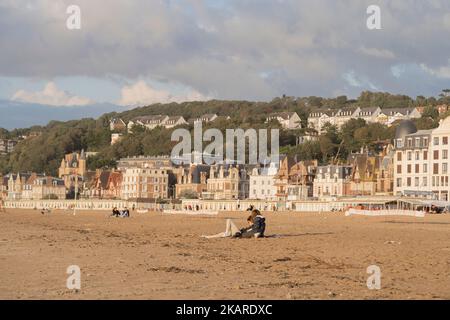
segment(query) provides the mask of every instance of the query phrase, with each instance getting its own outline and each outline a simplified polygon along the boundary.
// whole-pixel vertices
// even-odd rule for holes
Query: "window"
[[[410,164],[408,164],[407,167],[407,173],[411,173],[411,171],[412,169]]]
[[[433,145],[437,146],[438,144],[439,146],[439,137],[434,137],[433,140]]]
[[[447,163],[443,163],[442,166],[442,174],[447,174],[448,172],[448,165]]]
[[[408,152],[407,155],[407,160],[410,161],[412,160],[412,152]]]
[[[439,150],[435,150],[433,153],[433,158],[434,160],[438,160],[439,158]]]
[[[428,159],[428,151],[424,151],[423,154],[423,159],[426,160]]]
[[[415,177],[415,183],[414,181],[415,187],[419,187],[419,177]]]
[[[402,185],[402,179],[401,178],[397,178],[397,187],[401,187]]]
[[[415,160],[419,160],[420,159],[420,155],[419,151],[416,151],[415,154]]]
[[[423,179],[422,186],[425,187],[427,186],[427,177],[423,177]]]
[[[442,159],[446,159],[444,160],[448,159],[448,150],[443,150],[442,153]]]
[[[397,165],[397,173],[401,174],[402,172],[402,166],[401,165]]]
[[[407,186],[410,187],[411,185],[411,179],[409,176],[407,179]]]
[[[402,152],[397,152],[397,161],[402,161]]]
[[[427,173],[428,172],[427,168],[427,164],[423,164],[423,173]]]
[[[428,146],[428,138],[423,138],[423,145],[424,147]]]
[[[418,168],[420,167],[419,164],[416,164],[415,167],[415,173],[419,173],[420,169]]]
[[[444,137],[442,138],[443,144],[444,145],[448,145],[448,137]]]
[[[407,142],[407,146],[410,147],[412,147],[412,138],[408,138]]]
[[[440,164],[437,163],[433,164],[433,174],[439,174],[439,165]]]
[[[415,147],[419,147],[420,145],[420,138],[416,138],[415,141]]]

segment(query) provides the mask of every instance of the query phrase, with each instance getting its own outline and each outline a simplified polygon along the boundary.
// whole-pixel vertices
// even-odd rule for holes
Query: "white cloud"
[[[191,89],[186,93],[177,95],[173,94],[167,90],[159,90],[149,85],[144,81],[140,80],[134,84],[127,86],[123,87],[121,91],[121,98],[117,104],[127,106],[143,105],[147,105],[155,103],[168,103],[173,102],[196,101],[202,101],[210,99],[197,91]]]
[[[450,79],[450,59],[449,61],[449,65],[447,66],[443,66],[436,68],[431,68],[429,67],[425,64],[421,64],[420,66],[423,70],[432,75],[439,78]]]
[[[425,82],[413,77],[404,77],[401,82],[390,73],[392,64],[424,64],[428,66],[445,65],[450,51],[450,42],[446,40],[450,26],[450,0],[411,1],[377,0],[382,9],[383,30],[371,31],[365,28],[367,1],[355,0],[338,1],[282,0],[172,1],[118,0],[100,1],[76,0],[82,9],[82,30],[70,33],[65,27],[65,9],[72,0],[0,0],[0,43],[6,43],[0,55],[0,77],[24,77],[34,79],[80,76],[93,78],[142,79],[149,77],[180,83],[204,93],[214,92],[215,97],[223,99],[244,99],[269,100],[278,95],[329,95],[337,89],[353,88],[352,93],[356,94],[359,89],[342,81],[342,74],[354,69],[359,78],[369,75],[372,82],[390,91],[412,94],[433,94],[442,87],[442,79],[438,78]],[[268,78],[259,72],[275,70]],[[114,94],[109,100],[118,100]]]
[[[88,98],[77,96],[65,91],[58,89],[54,82],[49,82],[42,91],[33,92],[29,92],[24,90],[19,90],[12,96],[11,100],[29,103],[35,103],[56,106],[82,106],[94,103],[94,101]]]
[[[352,87],[369,89],[372,90],[376,91],[380,91],[380,89],[375,85],[366,77],[358,76],[354,71],[345,72],[342,76],[345,81]]]
[[[368,48],[363,46],[358,49],[359,52],[364,54],[370,56],[377,58],[388,59],[393,59],[396,57],[394,53],[391,51],[386,49]]]
[[[448,13],[444,15],[443,20],[444,27],[449,30],[450,30],[450,13]]]

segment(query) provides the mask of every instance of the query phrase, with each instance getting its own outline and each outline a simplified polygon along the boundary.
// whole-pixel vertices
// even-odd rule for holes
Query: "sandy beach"
[[[225,230],[225,218],[233,218],[238,226],[245,226],[246,213],[222,213],[216,216],[163,215],[159,213],[133,213],[130,219],[108,218],[108,212],[80,212],[75,216],[65,210],[43,215],[38,211],[9,210],[0,214],[0,299],[398,299],[450,299],[450,215],[431,215],[424,218],[402,217],[344,217],[344,213],[265,213],[268,225],[265,239],[202,239],[201,234],[214,234]],[[81,267],[81,291],[75,292],[66,289],[66,268],[72,264]],[[368,290],[366,283],[369,276],[366,271],[370,265],[380,266],[382,274],[380,290]]]

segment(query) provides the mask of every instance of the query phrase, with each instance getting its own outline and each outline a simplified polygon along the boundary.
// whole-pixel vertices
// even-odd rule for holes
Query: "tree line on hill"
[[[158,104],[137,108],[120,113],[108,113],[97,119],[89,118],[64,122],[52,121],[47,125],[9,131],[0,128],[0,138],[13,139],[28,135],[33,132],[40,132],[40,135],[21,140],[12,153],[0,157],[0,173],[32,171],[55,175],[65,154],[82,150],[99,152],[96,156],[89,157],[88,166],[90,170],[115,167],[118,159],[129,156],[148,155],[169,155],[176,142],[171,142],[171,134],[174,129],[156,128],[150,131],[135,126],[132,133],[124,133],[122,140],[111,146],[111,133],[108,122],[113,118],[121,118],[126,122],[138,116],[162,114],[173,115],[180,115],[187,119],[200,116],[207,113],[214,113],[220,116],[229,116],[229,120],[222,117],[212,123],[204,125],[204,130],[214,127],[225,133],[225,129],[240,128],[280,128],[280,152],[291,155],[296,155],[299,160],[317,159],[322,163],[344,160],[351,153],[366,147],[370,150],[379,151],[383,141],[394,138],[395,126],[387,127],[376,123],[367,125],[363,119],[352,119],[339,130],[334,126],[326,126],[318,141],[296,145],[296,137],[309,129],[289,130],[282,130],[279,124],[275,121],[265,124],[266,116],[271,113],[285,111],[293,111],[298,113],[301,119],[303,128],[307,127],[308,113],[321,108],[334,109],[357,106],[366,107],[379,106],[383,108],[426,106],[423,117],[414,121],[419,129],[436,128],[440,117],[434,106],[441,104],[450,104],[450,97],[443,95],[438,99],[421,97],[414,99],[407,96],[384,93],[363,92],[358,99],[351,100],[344,96],[333,98],[309,97],[297,98],[285,96],[276,98],[269,102],[231,101],[214,100],[203,102],[193,102]],[[193,125],[185,125],[186,129],[193,131]]]

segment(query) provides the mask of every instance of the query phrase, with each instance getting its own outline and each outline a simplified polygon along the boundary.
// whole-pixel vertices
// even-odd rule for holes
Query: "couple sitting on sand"
[[[130,217],[130,213],[128,209],[126,208],[123,210],[118,210],[117,207],[114,207],[112,211],[112,213],[111,217],[122,217],[122,218],[126,217]]]
[[[223,238],[227,237],[238,238],[250,238],[254,237],[257,238],[264,237],[264,234],[266,225],[265,221],[265,217],[261,215],[260,210],[254,209],[251,214],[247,219],[248,227],[246,228],[240,229],[235,225],[231,219],[227,219],[226,224],[226,231],[215,235],[207,236],[201,236],[208,239],[215,238]]]

